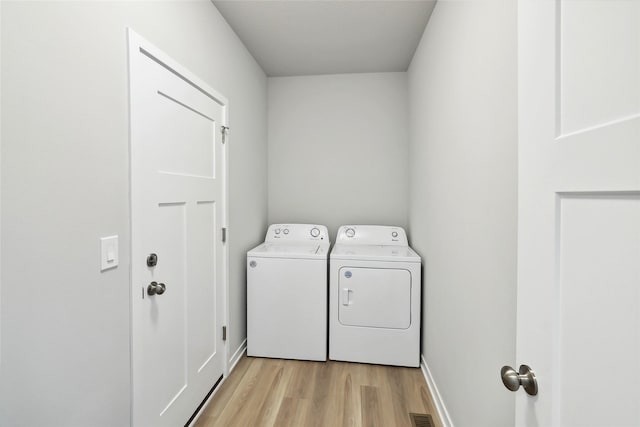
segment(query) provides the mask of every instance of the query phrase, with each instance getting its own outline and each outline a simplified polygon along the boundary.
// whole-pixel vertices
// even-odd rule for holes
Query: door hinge
[[[228,327],[224,326],[222,328],[222,337],[223,341],[226,341],[227,339],[227,328]]]
[[[227,239],[227,229],[228,228],[224,227],[222,229],[222,242],[225,243]]]
[[[221,126],[222,142],[224,145],[226,142],[226,137],[228,133],[229,129],[229,127],[227,126]]]

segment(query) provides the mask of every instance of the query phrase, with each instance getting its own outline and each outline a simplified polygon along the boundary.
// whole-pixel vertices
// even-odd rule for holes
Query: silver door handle
[[[503,366],[501,370],[501,375],[502,381],[506,388],[512,391],[517,391],[522,386],[527,393],[532,396],[537,395],[538,390],[536,376],[529,366],[525,365],[520,365],[518,373],[511,366]]]
[[[352,292],[349,288],[343,288],[342,291],[342,305],[347,306],[351,305],[350,304],[349,293]]]
[[[147,290],[147,294],[151,296],[154,295],[161,295],[166,291],[166,287],[164,283],[158,283],[154,281],[148,285]]]

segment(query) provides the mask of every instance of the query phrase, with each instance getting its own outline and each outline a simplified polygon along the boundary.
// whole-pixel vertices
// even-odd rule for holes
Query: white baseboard
[[[237,364],[243,355],[246,352],[247,342],[246,338],[230,359],[228,364],[229,368],[228,373],[220,382],[215,389],[207,399],[198,412],[189,424],[189,426],[194,426],[199,418],[206,409],[221,387],[228,378],[231,373],[235,368]]]
[[[233,370],[246,351],[247,349],[247,339],[245,339],[241,344],[237,350],[235,352],[230,359],[228,364],[229,368],[229,373]]]
[[[454,427],[441,395],[435,383],[434,379],[423,355],[421,355],[421,362],[420,366],[430,391],[440,419],[444,427]]]

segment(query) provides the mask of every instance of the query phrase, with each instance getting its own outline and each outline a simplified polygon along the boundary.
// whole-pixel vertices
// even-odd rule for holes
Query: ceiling
[[[371,0],[258,0],[212,0],[215,5],[263,69],[268,76],[281,76],[406,71],[435,4],[435,0],[395,0],[391,1]]]

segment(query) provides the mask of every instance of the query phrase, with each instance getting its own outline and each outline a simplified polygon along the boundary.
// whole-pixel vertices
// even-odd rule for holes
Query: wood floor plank
[[[409,400],[412,392],[411,387],[408,387],[405,368],[395,368],[393,369],[387,369],[385,373],[385,383],[384,387],[388,392],[391,405],[390,404],[389,412],[393,411],[394,425],[401,426],[411,426],[411,420],[409,414]],[[422,412],[421,410],[413,412]]]
[[[322,362],[316,362],[292,360],[287,363],[293,371],[291,377],[290,381],[285,393],[285,397],[291,397],[301,399],[307,399],[311,398],[313,391],[313,383],[312,379],[318,365],[322,365]]]
[[[309,399],[304,399],[288,397],[284,397],[280,405],[278,413],[273,425],[276,427],[297,427],[306,425],[305,416],[308,410],[309,403]]]
[[[436,427],[442,427],[426,383],[420,369],[332,361],[315,362],[243,357],[199,419],[195,427],[233,427],[237,426],[266,427],[410,427],[409,412],[431,414]]]
[[[217,425],[224,425],[237,413],[241,411],[245,403],[250,396],[251,384],[256,383],[259,379],[260,370],[263,362],[244,357],[243,360],[247,363],[246,368],[248,368],[239,374],[234,370],[232,374],[221,386],[225,387],[228,382],[234,381],[228,391],[232,395],[225,401],[219,401],[216,399],[208,406],[196,425],[196,427],[204,426],[209,427]],[[240,377],[238,381],[234,378],[232,381],[231,376],[235,377]]]
[[[281,362],[274,365],[275,373],[271,382],[266,389],[267,392],[263,399],[255,418],[254,425],[268,427],[276,425],[275,422],[279,412],[292,371],[284,362],[280,361]]]
[[[257,411],[269,394],[269,388],[277,374],[277,366],[270,359],[263,359],[256,361],[248,371],[244,379],[239,385],[238,392],[232,400],[231,405],[224,409],[219,419],[218,424],[224,426],[243,426],[256,425]]]
[[[342,393],[338,398],[341,399],[342,411],[338,412],[341,414],[341,422],[335,424],[345,427],[361,427],[362,423],[357,410],[357,398],[351,374],[347,371],[343,371],[343,373],[340,377],[342,385],[341,389]]]
[[[249,358],[243,357],[237,363],[233,371],[234,375],[230,376],[220,387],[213,398],[217,405],[210,405],[209,410],[202,414],[195,426],[196,427],[207,427],[214,426],[220,415],[227,406],[233,397],[239,384],[251,365],[251,362]]]
[[[312,427],[322,427],[327,425],[326,419],[328,415],[326,409],[331,403],[331,398],[330,394],[332,391],[331,385],[334,380],[335,371],[334,371],[332,363],[315,363],[310,380],[312,389],[311,394],[310,409],[311,413],[306,420],[307,426]]]
[[[384,425],[383,421],[381,403],[379,398],[378,387],[366,385],[362,385],[360,388],[361,398],[361,411],[362,427],[383,427]]]

